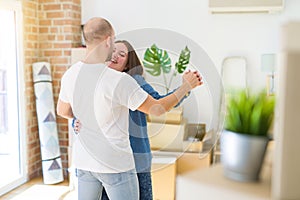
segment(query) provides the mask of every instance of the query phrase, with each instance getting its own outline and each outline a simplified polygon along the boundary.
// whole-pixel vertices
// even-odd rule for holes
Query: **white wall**
[[[220,72],[222,62],[225,57],[230,56],[242,56],[247,59],[248,73],[248,82],[252,87],[257,88],[264,87],[265,83],[265,74],[260,71],[260,55],[266,53],[278,53],[280,50],[279,44],[280,32],[280,27],[283,22],[294,19],[300,20],[300,0],[285,0],[285,10],[278,14],[224,14],[213,15],[208,12],[208,1],[200,0],[190,0],[186,1],[178,0],[130,0],[122,1],[112,0],[108,1],[100,0],[82,0],[82,23],[84,23],[90,18],[96,16],[101,16],[109,20],[113,25],[116,31],[116,34],[143,28],[158,28],[171,30],[184,35],[193,40],[205,50],[216,66],[218,71]],[[203,111],[199,120],[195,120],[196,115],[190,102],[185,104],[185,116],[188,117],[190,122],[201,121],[209,124],[211,116],[211,99],[207,98],[207,92],[200,92],[198,96],[201,111]]]

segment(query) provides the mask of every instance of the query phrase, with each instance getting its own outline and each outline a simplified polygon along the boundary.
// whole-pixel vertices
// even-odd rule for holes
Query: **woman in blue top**
[[[140,199],[143,200],[152,200],[153,198],[152,192],[151,171],[151,163],[152,157],[149,140],[147,132],[147,127],[146,114],[139,111],[138,110],[134,111],[129,110],[129,127],[130,141],[131,147],[133,151],[138,179],[139,183]],[[125,72],[132,76],[143,89],[155,99],[159,99],[167,95],[162,95],[161,95],[151,87],[150,83],[149,85],[142,76],[143,72],[143,68],[141,63],[135,51],[132,46],[128,41],[123,40],[115,42],[115,48],[111,60],[106,64],[111,68],[120,71]],[[102,200],[109,199],[104,189],[102,195]],[[80,127],[80,123],[79,120],[76,120],[75,127]]]

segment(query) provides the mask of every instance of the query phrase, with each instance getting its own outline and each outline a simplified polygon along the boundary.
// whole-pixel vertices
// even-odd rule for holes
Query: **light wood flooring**
[[[45,185],[43,182],[42,176],[37,178],[33,179],[8,193],[0,197],[1,200],[42,200],[40,199],[47,200],[77,200],[76,195],[74,191],[70,191],[69,182],[70,181],[66,180],[64,182],[56,184],[50,185]]]

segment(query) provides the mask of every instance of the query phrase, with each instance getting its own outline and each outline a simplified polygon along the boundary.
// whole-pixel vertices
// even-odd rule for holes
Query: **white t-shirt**
[[[79,134],[74,136],[73,151],[73,162],[75,167],[80,169],[103,173],[116,173],[129,170],[134,169],[134,161],[129,140],[128,125],[129,109],[135,110],[144,102],[148,95],[136,82],[135,80],[125,73],[122,73],[109,68],[102,64],[86,64],[79,62],[68,69],[62,78],[59,99],[71,105],[74,115],[81,121],[82,127]]]

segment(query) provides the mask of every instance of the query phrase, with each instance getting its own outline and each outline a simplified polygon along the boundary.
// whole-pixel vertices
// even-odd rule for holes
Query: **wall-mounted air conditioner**
[[[209,0],[209,9],[212,14],[233,13],[275,13],[280,11],[283,10],[284,4],[284,0]]]

